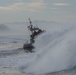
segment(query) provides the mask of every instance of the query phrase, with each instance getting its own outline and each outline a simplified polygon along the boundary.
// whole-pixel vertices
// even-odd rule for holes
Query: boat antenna
[[[29,17],[28,19],[30,23],[31,26],[32,24],[32,23]],[[30,31],[27,29],[28,30],[28,34],[30,37]],[[27,23],[27,28],[28,28],[29,25]],[[26,43],[30,42],[28,41],[27,39]]]
[[[31,26],[32,24],[32,23],[29,17],[28,19],[30,23]]]

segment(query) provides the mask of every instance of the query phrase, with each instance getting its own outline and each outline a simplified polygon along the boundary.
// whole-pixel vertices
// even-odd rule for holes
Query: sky
[[[0,23],[15,22],[23,22],[27,21],[28,17],[29,17],[33,20],[44,20],[51,21],[66,22],[75,22],[76,18],[76,0],[0,0]]]

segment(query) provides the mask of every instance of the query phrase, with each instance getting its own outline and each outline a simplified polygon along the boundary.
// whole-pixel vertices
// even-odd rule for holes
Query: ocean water
[[[20,34],[22,33],[18,34],[17,34],[18,32],[17,31],[15,35],[14,33],[12,34],[4,35],[0,35],[0,71],[1,69],[0,73],[4,71],[1,70],[6,69],[13,69],[17,70],[22,73],[26,73],[36,75],[40,74],[41,75],[47,75],[45,74],[50,75],[75,75],[76,73],[76,67],[75,69],[76,65],[76,26],[74,25],[50,25],[50,29],[48,26],[45,32],[37,37],[34,44],[35,48],[33,53],[27,52],[26,51],[22,49],[24,43],[28,40],[29,40],[29,33],[27,34],[28,33]]]

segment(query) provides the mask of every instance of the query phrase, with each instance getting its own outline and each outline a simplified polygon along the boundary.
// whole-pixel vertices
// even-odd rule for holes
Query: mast
[[[29,17],[29,22],[31,26],[32,24],[32,23]]]
[[[33,27],[32,23],[30,19],[31,18],[28,18],[30,25],[29,24],[28,28],[31,32],[32,34],[34,30]]]

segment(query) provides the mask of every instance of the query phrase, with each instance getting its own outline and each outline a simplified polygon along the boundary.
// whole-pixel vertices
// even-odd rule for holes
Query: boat
[[[30,25],[27,27],[30,32],[31,32],[30,38],[29,42],[30,40],[29,44],[28,42],[24,44],[23,45],[23,49],[26,50],[30,51],[31,52],[35,47],[32,45],[35,43],[35,39],[36,39],[38,35],[42,34],[42,33],[45,31],[39,28],[40,27],[35,27],[33,26],[31,21],[29,17],[29,21]]]

